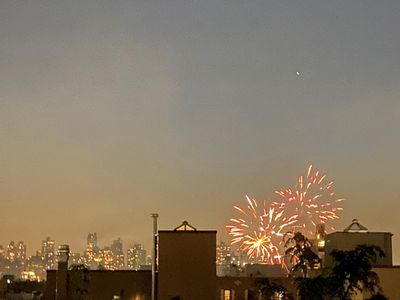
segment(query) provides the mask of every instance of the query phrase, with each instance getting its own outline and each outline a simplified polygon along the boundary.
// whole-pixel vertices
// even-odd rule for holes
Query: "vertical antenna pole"
[[[153,219],[153,239],[152,260],[152,300],[157,300],[158,295],[157,294],[157,281],[158,269],[157,265],[158,247],[158,235],[157,220],[159,215],[156,212],[151,215]]]

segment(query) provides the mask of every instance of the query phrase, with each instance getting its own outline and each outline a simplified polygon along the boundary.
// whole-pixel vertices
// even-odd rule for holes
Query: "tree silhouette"
[[[303,300],[312,300],[335,299],[348,300],[360,293],[369,293],[371,296],[370,300],[384,300],[387,298],[382,295],[378,275],[372,269],[373,265],[379,257],[383,257],[384,253],[378,246],[360,245],[353,250],[346,251],[336,250],[332,251],[329,255],[333,258],[333,267],[330,269],[325,269],[320,275],[313,278],[308,278],[308,270],[316,268],[320,263],[319,257],[313,252],[311,243],[301,232],[289,233],[292,236],[285,240],[286,255],[290,256],[290,261],[292,265],[290,270],[293,274],[300,270],[302,273],[302,278],[296,278],[295,281],[299,296]]]
[[[298,294],[301,300],[323,300],[325,299],[326,291],[326,286],[327,282],[326,278],[321,275],[313,278],[296,278],[295,281],[298,292]]]
[[[384,255],[383,251],[378,246],[360,245],[353,250],[347,251],[334,250],[330,254],[334,261],[333,267],[328,278],[328,286],[332,297],[337,297],[344,300],[349,299],[356,294],[364,292],[368,292],[372,295],[378,297],[379,293],[381,289],[379,285],[379,278],[377,274],[372,271],[373,264],[377,261],[378,257],[383,257]]]
[[[320,265],[320,261],[319,256],[313,252],[311,242],[300,232],[292,233],[290,232],[285,235],[294,235],[286,239],[284,246],[286,249],[285,254],[290,256],[290,263],[292,264],[291,271],[293,274],[299,270],[302,272],[304,278],[308,278],[308,269],[313,269]]]

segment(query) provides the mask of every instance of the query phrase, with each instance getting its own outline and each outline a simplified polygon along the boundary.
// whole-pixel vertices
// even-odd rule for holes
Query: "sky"
[[[28,252],[33,254],[48,235],[59,243],[69,243],[73,251],[83,251],[88,232],[97,232],[100,244],[104,246],[121,236],[125,248],[136,242],[150,247],[152,227],[151,213],[158,212],[160,229],[173,229],[185,219],[198,229],[218,229],[218,240],[228,240],[225,224],[234,216],[233,205],[244,205],[246,194],[261,200],[276,200],[275,190],[293,185],[311,163],[334,181],[337,195],[345,198],[344,211],[334,227],[341,231],[355,218],[372,231],[391,231],[394,235],[394,261],[400,263],[400,222],[396,215],[400,208],[399,175],[400,155],[400,1],[396,0],[310,0],[296,1],[274,0],[158,0],[84,0],[1,0],[0,8],[0,244],[6,245],[10,240],[24,240],[28,245]]]

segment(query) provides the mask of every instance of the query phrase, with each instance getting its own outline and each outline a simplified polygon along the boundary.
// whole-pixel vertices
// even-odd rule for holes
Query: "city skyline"
[[[395,0],[380,1],[366,0],[342,1],[317,0],[293,1],[225,1],[215,0],[193,1],[130,1],[76,0],[56,2],[48,0],[23,1],[5,0],[0,2],[0,145],[0,238],[3,243],[22,240],[32,249],[40,249],[43,238],[50,235],[78,250],[85,247],[85,232],[100,232],[102,245],[118,237],[127,242],[137,241],[149,249],[152,241],[152,212],[160,213],[159,228],[172,229],[186,219],[196,227],[218,230],[218,240],[227,242],[229,238],[225,226],[233,214],[232,205],[241,205],[246,194],[260,200],[273,200],[275,191],[292,185],[309,164],[313,164],[334,181],[336,193],[345,199],[344,210],[334,227],[341,231],[355,218],[372,231],[391,231],[394,235],[394,262],[400,264],[400,222],[391,216],[400,208],[398,183],[400,143],[398,136],[400,128],[400,38],[400,2]]]
[[[21,243],[25,246],[24,250],[27,256],[33,256],[37,254],[44,255],[45,250],[46,246],[45,242],[53,242],[51,248],[53,249],[52,253],[57,253],[58,246],[66,244],[70,246],[71,253],[84,253],[87,248],[89,244],[86,237],[86,242],[82,248],[75,248],[67,241],[61,241],[47,236],[41,240],[36,243],[40,245],[38,248],[28,247],[29,243],[24,242],[24,240],[20,239],[12,239],[8,241],[0,241],[0,257],[6,253],[8,245],[15,244],[17,248]],[[125,245],[123,248],[126,253],[130,248],[134,248],[135,246],[140,245],[144,248],[142,243],[138,242],[133,239],[131,242],[127,242],[118,237],[114,238],[105,242],[97,243],[96,246],[100,249],[107,248],[112,248],[114,242],[121,241]],[[105,239],[99,239],[103,241]],[[149,247],[145,249],[150,249]]]
[[[97,232],[87,234],[87,240],[85,249],[81,251],[69,247],[69,268],[80,268],[84,266],[89,269],[94,270],[141,270],[148,269],[151,264],[151,257],[143,246],[144,245],[138,243],[124,246],[123,242],[119,237],[106,245],[99,245],[97,241]],[[13,240],[4,246],[0,244],[0,275],[10,275],[27,280],[36,280],[41,281],[46,280],[46,271],[57,269],[58,261],[58,249],[66,244],[60,244],[50,237],[46,237],[41,243],[41,249],[36,250],[31,256],[27,251],[27,245],[22,241],[14,242]]]

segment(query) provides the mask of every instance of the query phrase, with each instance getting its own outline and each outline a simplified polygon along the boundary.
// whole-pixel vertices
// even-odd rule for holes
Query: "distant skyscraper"
[[[55,241],[50,239],[50,237],[47,237],[46,239],[42,241],[42,251],[41,251],[44,264],[46,269],[51,269],[55,267]]]
[[[119,237],[117,240],[114,240],[111,246],[111,250],[116,253],[120,253],[124,252],[122,250],[122,241]]]
[[[100,250],[99,255],[100,253],[100,263],[103,268],[107,270],[115,270],[113,258],[113,253],[110,247],[105,247],[105,248]]]
[[[122,241],[119,237],[117,240],[114,240],[110,248],[113,254],[113,268],[116,269],[123,269],[124,267],[124,258]]]
[[[18,245],[16,245],[14,241],[11,241],[7,247],[7,251],[6,255],[7,265],[6,270],[7,268],[7,274],[10,274],[19,277],[24,267],[24,261],[19,260],[18,257],[20,257],[20,254],[18,250]]]
[[[26,259],[26,248],[27,248],[25,244],[21,241],[19,241],[16,247],[16,260],[21,262],[24,263],[25,263]]]
[[[146,265],[146,251],[141,244],[135,244],[134,246],[128,249],[127,254],[127,265],[128,269],[139,270],[141,265]]]
[[[85,250],[84,252],[83,261],[86,267],[93,269],[97,268],[99,260],[99,252],[98,248],[93,247],[92,245],[88,245]]]
[[[84,253],[84,258],[83,258],[85,266],[91,269],[95,269],[97,267],[99,259],[99,250],[91,245],[88,245],[85,250]]]
[[[83,258],[82,260],[86,267],[90,268],[91,269],[96,269],[98,266],[101,259],[99,255],[99,250],[97,242],[97,233],[89,233],[87,237],[87,246],[84,252]]]
[[[95,248],[99,247],[98,246],[97,241],[97,233],[95,232],[93,233],[89,233],[87,237],[87,245],[90,246],[90,245],[94,247]]]
[[[217,266],[222,266],[227,265],[231,263],[231,251],[230,246],[225,244],[225,242],[219,242],[221,243],[217,245],[217,250],[216,248],[217,253],[216,254],[217,260],[216,262]]]
[[[11,241],[7,247],[7,252],[6,257],[10,262],[14,262],[16,259],[17,254],[16,253],[17,249],[15,244],[14,241]]]

